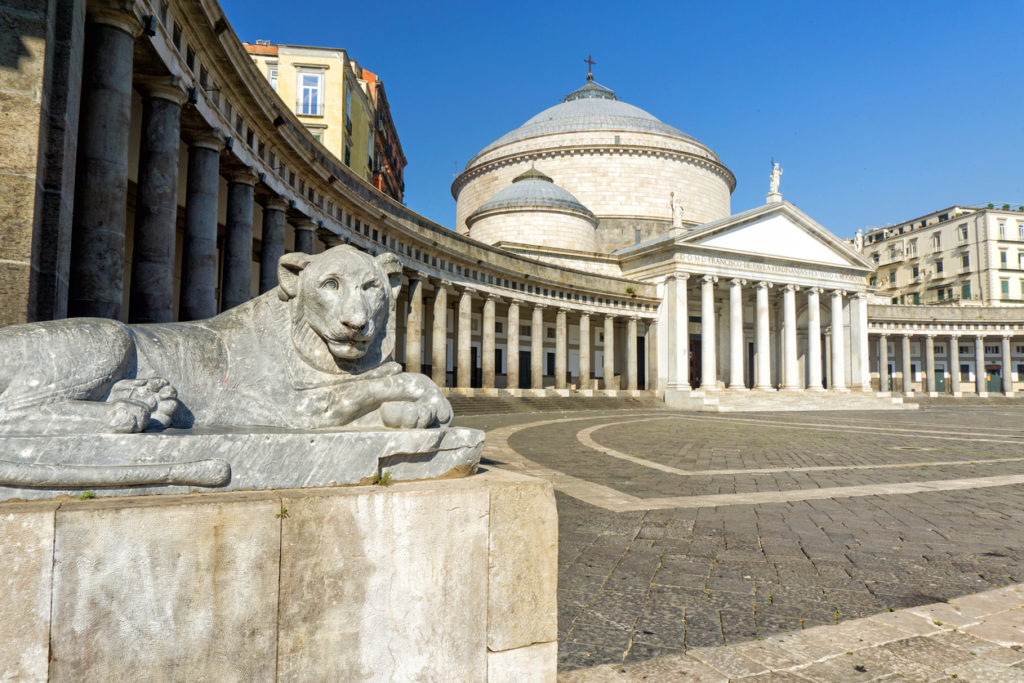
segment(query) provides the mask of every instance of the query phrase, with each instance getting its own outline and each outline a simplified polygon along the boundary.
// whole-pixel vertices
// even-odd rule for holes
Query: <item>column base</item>
[[[474,388],[466,387],[457,387],[449,389],[451,393],[462,395],[468,397],[473,397],[476,391]]]
[[[566,388],[557,388],[551,391],[557,396],[564,397],[570,397],[570,390]]]
[[[928,397],[938,397],[939,393],[934,391],[930,391],[926,393]]]
[[[788,385],[780,388],[780,390],[784,391],[793,392],[802,392],[804,388],[797,385]]]
[[[716,384],[703,384],[698,388],[702,391],[711,392],[715,392],[720,391],[720,387]]]
[[[989,394],[988,392],[978,392],[977,395],[978,398],[986,398],[990,395]]]
[[[916,395],[914,391],[910,391],[908,392],[903,392],[900,394],[904,397],[908,398],[912,398]]]
[[[1004,397],[1013,397],[1015,396],[1015,392],[1014,391],[1010,391],[1008,392],[1004,392]]]
[[[878,398],[892,398],[893,396],[892,392],[888,391],[878,391],[880,392],[875,392],[875,396]]]
[[[840,387],[832,387],[828,390],[831,391],[841,393],[849,393],[850,391],[851,390],[847,387],[844,386]]]
[[[961,398],[963,397],[963,393],[959,391],[956,391],[951,393],[952,397],[957,398]]]
[[[751,390],[744,385],[732,385],[728,386],[728,391],[741,392],[746,392]]]
[[[778,390],[770,385],[759,385],[755,387],[754,391],[765,392],[774,392]]]
[[[808,386],[805,391],[812,392],[824,392],[826,391],[824,387],[822,386]]]

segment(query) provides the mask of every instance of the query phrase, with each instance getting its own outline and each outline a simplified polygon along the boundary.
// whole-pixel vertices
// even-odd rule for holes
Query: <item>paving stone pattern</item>
[[[751,504],[615,512],[559,491],[559,659],[562,672],[604,665],[629,667],[674,656],[698,663],[690,654],[718,647],[723,657],[739,644],[875,616],[1024,582],[1024,484],[955,490]],[[871,483],[918,482],[1024,474],[1024,408],[996,407],[934,407],[912,413],[830,413],[715,415],[645,411],[608,411],[568,417],[548,414],[478,416],[459,420],[460,424],[492,430],[523,425],[508,437],[507,445],[525,460],[639,498],[843,487]],[[589,437],[600,447],[685,471],[775,469],[772,473],[683,476],[610,456],[581,442],[580,433],[594,426]],[[858,680],[861,672],[822,660],[796,680]],[[903,650],[933,647],[902,636],[907,643],[871,653],[874,669],[888,659],[917,661]],[[896,465],[913,467],[795,472],[794,468]],[[727,676],[763,675],[740,660]],[[777,680],[787,680],[782,671],[798,664],[776,661]],[[496,463],[510,460],[498,451],[484,451]],[[997,680],[978,671],[971,680]],[[719,676],[728,664],[709,665]],[[955,614],[936,620],[955,625]]]

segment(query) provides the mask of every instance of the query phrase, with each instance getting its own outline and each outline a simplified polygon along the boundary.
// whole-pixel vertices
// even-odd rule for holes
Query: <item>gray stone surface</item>
[[[557,638],[557,605],[558,539],[557,518],[547,513],[555,504],[553,491],[527,481],[521,485],[492,490],[490,504],[490,580],[488,586],[488,648],[493,651],[511,650],[537,643],[554,642]],[[517,558],[530,558],[527,563]]]
[[[70,469],[58,470],[56,466],[175,465],[212,459],[227,462],[232,469],[231,489],[359,483],[386,469],[398,480],[473,472],[479,455],[480,433],[422,429],[450,425],[451,409],[441,390],[424,375],[403,372],[391,359],[395,341],[395,296],[401,284],[397,259],[390,253],[375,258],[346,245],[315,256],[302,253],[286,254],[279,263],[280,287],[207,321],[138,326],[97,319],[53,321],[0,329],[0,387],[0,471],[0,480],[17,487],[104,486],[159,484],[223,485],[226,465],[207,462],[205,474],[120,469],[107,474]],[[402,432],[322,436],[346,447],[323,459],[324,467],[299,468],[290,458],[304,439],[315,442],[317,435],[260,434],[237,426],[274,427],[301,430],[337,428],[400,428]],[[160,436],[127,434],[170,426],[194,430]],[[63,442],[33,435],[74,435]],[[23,465],[49,465],[42,471]],[[215,427],[219,433],[200,433]]]
[[[0,509],[0,612],[7,616],[0,623],[0,680],[46,680],[48,666],[50,625],[50,590],[53,562],[54,520],[57,505],[52,503],[7,504]]]
[[[151,680],[199,680],[238,681],[273,680],[275,673],[276,627],[278,607],[280,500],[276,494],[264,493],[194,499],[154,498],[117,502],[65,503],[57,514],[54,562],[50,680],[122,680],[127,677]]]
[[[195,140],[189,145],[185,202],[185,215],[183,235],[179,310],[177,319],[185,321],[209,318],[217,313],[216,287],[217,283],[217,236],[220,142],[215,139]]]
[[[0,674],[7,680],[199,680],[208,681],[461,680],[554,680],[557,646],[553,639],[498,653],[488,651],[488,624],[508,616],[489,614],[488,587],[522,573],[509,565],[535,565],[539,559],[491,547],[495,535],[555,527],[555,509],[549,483],[494,469],[471,478],[375,486],[115,498],[77,501],[0,503],[0,606],[7,617],[0,626]],[[554,638],[553,594],[540,601],[533,617]],[[555,557],[543,558],[552,575]]]
[[[0,437],[0,500],[47,498],[63,493],[77,494],[92,489],[100,495],[136,495],[154,493],[185,493],[191,491],[299,488],[371,483],[384,474],[397,481],[463,476],[476,472],[482,445],[482,433],[473,429],[344,430],[286,431],[261,428],[223,430],[173,430],[124,435],[106,434],[54,436]]]
[[[250,299],[252,268],[253,214],[254,210],[254,183],[257,179],[252,174],[244,173],[235,176],[228,182],[227,212],[223,253],[223,281],[221,287],[221,309],[226,310],[241,305]]]
[[[279,676],[281,681],[338,680],[483,680],[486,676],[487,591],[488,567],[489,490],[479,485],[354,489],[326,498],[318,491],[283,493],[282,505],[289,513],[282,523],[282,550]]]

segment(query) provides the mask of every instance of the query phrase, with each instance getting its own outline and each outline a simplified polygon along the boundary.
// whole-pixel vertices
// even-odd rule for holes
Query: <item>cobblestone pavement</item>
[[[559,668],[565,672],[601,665],[646,666],[656,662],[689,661],[704,648],[721,648],[931,604],[1024,582],[1024,406],[957,406],[893,413],[702,414],[655,411],[478,416],[459,419],[459,424],[487,429],[486,462],[549,478],[555,485],[560,517]],[[824,667],[811,680],[867,680],[854,664],[842,675]],[[1019,680],[1012,656],[1002,655],[1005,679],[975,674],[973,680]],[[809,673],[780,668],[773,681]],[[941,665],[920,675],[922,680],[949,673]],[[1024,645],[1024,633],[1017,631],[1009,644]],[[932,644],[938,634],[922,634]]]

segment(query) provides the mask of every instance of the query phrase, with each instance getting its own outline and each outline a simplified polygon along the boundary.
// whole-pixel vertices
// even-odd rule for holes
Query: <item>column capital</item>
[[[1007,341],[1013,336],[1012,333],[1006,332],[1005,332],[1001,334],[1002,339],[1007,340]]]
[[[531,302],[530,306],[531,305],[534,310],[542,310],[548,307],[547,303],[539,302]]]
[[[747,284],[747,280],[740,278],[733,278],[729,281],[731,286],[743,286]]]
[[[848,292],[843,289],[834,289],[830,290],[833,297],[840,297],[847,296]]]
[[[244,168],[232,171],[227,176],[228,182],[254,186],[258,180],[258,177],[251,167],[244,167]]]
[[[219,153],[224,147],[224,143],[214,131],[209,134],[197,136],[187,141],[187,143],[190,148],[194,147],[206,149]]]
[[[952,333],[949,335],[951,340],[955,342],[958,341],[961,335],[958,333]]]
[[[518,298],[511,297],[506,299],[507,304],[510,306],[518,306],[524,303],[522,299]]]
[[[685,282],[689,279],[690,275],[687,273],[676,273],[672,272],[674,273],[669,273],[666,277],[666,282],[671,281],[676,281],[676,280]]]
[[[901,337],[907,340],[908,340],[913,336],[915,336],[911,333],[905,332],[900,334]]]
[[[800,287],[797,285],[790,283],[783,285],[782,289],[785,292],[794,292],[799,291]]]
[[[134,79],[135,84],[145,98],[162,99],[170,101],[180,106],[184,103],[187,97],[181,86],[182,80],[179,76],[171,75],[169,76],[139,76]]]
[[[485,291],[481,293],[485,301],[502,302],[503,298],[496,293],[489,291]]]
[[[813,294],[817,295],[821,294],[825,291],[822,287],[812,286],[810,287],[806,287],[805,290],[808,295]]]
[[[928,331],[924,333],[924,334],[928,340],[934,340],[934,339],[937,335],[937,333],[933,331]]]
[[[288,208],[288,203],[283,198],[276,196],[266,196],[261,203],[264,210],[286,211]]]
[[[452,282],[446,279],[441,278],[434,276],[430,276],[428,279],[435,289],[441,289],[446,290],[452,286]]]
[[[478,290],[474,287],[461,283],[457,283],[455,286],[456,290],[462,295],[471,297],[478,293]]]
[[[702,276],[702,283],[718,283],[718,277],[713,275],[706,275]]]
[[[774,287],[774,283],[766,281],[759,281],[756,285],[756,289],[770,289]]]
[[[861,291],[858,291],[851,294],[851,296],[859,300],[867,299],[869,293]]]
[[[86,12],[86,22],[108,25],[121,30],[135,38],[142,34],[142,25],[134,13],[134,0],[114,0],[97,3]]]
[[[890,335],[886,332],[880,332],[879,331],[878,336],[883,339],[888,339],[886,338]]]
[[[982,333],[977,333],[974,335],[977,341],[984,343],[983,342],[986,335]]]
[[[301,230],[312,231],[316,230],[316,226],[311,219],[303,218],[293,224],[293,229],[297,231]]]

